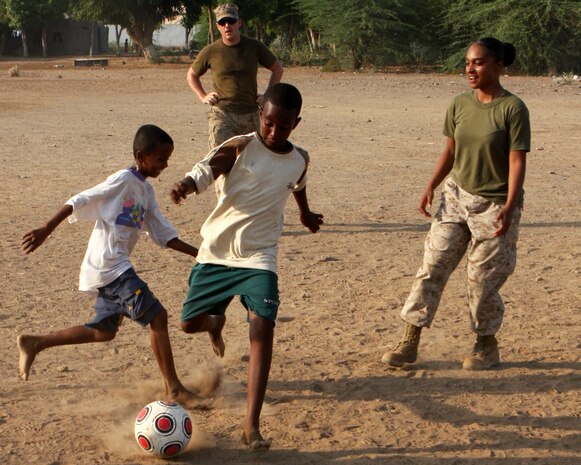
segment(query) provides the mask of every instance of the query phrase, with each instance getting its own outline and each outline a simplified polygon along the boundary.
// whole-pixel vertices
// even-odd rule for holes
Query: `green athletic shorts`
[[[275,322],[279,304],[278,277],[276,273],[265,270],[242,268],[236,268],[212,264],[196,264],[192,269],[189,280],[190,289],[184,303],[181,320],[188,321],[205,312],[211,315],[224,315],[227,307],[235,295],[239,295],[243,306],[257,315]]]

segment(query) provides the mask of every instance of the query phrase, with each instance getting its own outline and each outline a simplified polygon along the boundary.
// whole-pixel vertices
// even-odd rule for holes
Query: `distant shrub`
[[[322,67],[322,71],[329,72],[338,72],[342,71],[346,69],[344,64],[339,58],[335,56],[336,57],[332,57],[327,61],[326,61]]]
[[[579,82],[580,80],[579,76],[572,73],[564,73],[559,76],[553,78],[554,83],[557,85],[570,85],[576,82]]]

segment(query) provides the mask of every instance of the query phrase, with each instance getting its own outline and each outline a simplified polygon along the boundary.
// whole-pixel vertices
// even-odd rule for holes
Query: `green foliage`
[[[337,54],[350,59],[352,68],[358,69],[364,66],[384,66],[399,53],[405,53],[413,37],[419,33],[412,21],[417,20],[417,12],[422,10],[423,1],[417,2],[409,2],[394,0],[294,0],[294,4],[304,16],[309,27],[321,32],[324,43],[332,48]]]
[[[379,68],[391,65],[431,66],[437,63],[445,63],[447,71],[462,69],[467,45],[481,37],[492,36],[514,44],[517,50],[517,60],[514,65],[518,72],[537,74],[551,72],[581,72],[581,0],[289,0],[237,0],[243,22],[243,33],[266,42],[285,64],[316,65],[328,70],[370,68]],[[120,25],[145,52],[155,54],[152,42],[153,31],[165,21],[183,14],[182,24],[188,29],[198,22],[197,35],[193,38],[199,49],[208,42],[208,9],[227,0],[0,0],[0,29],[38,29],[61,16],[67,4],[69,14],[78,19]],[[219,37],[216,29],[213,37]]]
[[[91,21],[102,22],[108,24],[121,24],[127,21],[127,14],[122,1],[108,0],[75,0],[71,5],[69,13],[75,18],[82,21]]]
[[[53,21],[63,18],[68,6],[68,0],[6,0],[6,5],[11,27],[24,30],[36,28],[41,28]]]
[[[184,8],[181,23],[184,28],[191,30],[194,26],[199,20],[201,16],[202,12],[202,6],[212,5],[212,0],[187,0],[183,1]]]
[[[448,5],[442,18],[441,36],[449,38],[449,50],[453,52],[446,61],[446,68],[453,71],[462,67],[466,48],[472,42],[486,36],[492,36],[515,45],[517,52],[515,67],[520,72],[532,74],[544,74],[550,71],[565,71],[578,70],[581,66],[581,3],[577,0],[529,0],[525,2],[518,0],[447,0]]]
[[[9,28],[10,18],[8,14],[8,8],[7,10],[6,0],[0,0],[0,29],[5,29]]]
[[[209,25],[208,12],[207,8],[203,8],[201,12],[197,26],[198,26],[194,35],[193,40],[197,46],[200,49],[207,45],[209,41]],[[214,32],[217,36],[218,32],[219,31],[215,30]]]
[[[183,8],[183,2],[180,0],[91,0],[95,3],[101,3],[107,5],[110,10],[116,13],[116,19],[119,19],[113,24],[118,24],[124,28],[131,39],[140,46],[146,59],[152,63],[158,63],[161,61],[157,52],[153,44],[153,34],[158,27],[162,25],[165,20],[173,19],[181,13]]]
[[[344,61],[338,56],[333,56],[328,59],[323,65],[321,69],[326,72],[339,72],[347,69],[349,64]]]
[[[294,39],[297,29],[303,27],[301,16],[292,3],[286,0],[245,0],[237,2],[240,9],[240,13],[241,17],[244,21],[244,32],[250,36],[257,38],[269,45],[276,39],[282,42],[286,48],[290,48]]]

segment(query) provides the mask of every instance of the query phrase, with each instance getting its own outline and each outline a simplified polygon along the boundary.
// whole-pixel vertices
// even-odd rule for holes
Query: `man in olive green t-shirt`
[[[241,35],[240,30],[241,22],[237,6],[232,4],[222,4],[217,7],[215,12],[218,29],[221,35],[220,39],[202,49],[188,71],[187,80],[190,87],[203,103],[211,106],[208,113],[209,129],[209,145],[211,149],[234,136],[259,131],[258,109],[261,97],[257,90],[257,80],[258,64],[271,71],[268,87],[281,81],[283,70],[282,65],[275,55],[260,41]],[[202,86],[200,78],[209,68],[212,72],[213,91],[207,93]]]

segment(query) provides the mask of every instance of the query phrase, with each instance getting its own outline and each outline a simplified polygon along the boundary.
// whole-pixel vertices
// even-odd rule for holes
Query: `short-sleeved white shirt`
[[[306,184],[306,171],[309,159],[306,151],[294,145],[287,153],[277,153],[268,148],[255,132],[246,135],[235,137],[221,145],[234,143],[238,146],[238,155],[230,173],[217,179],[216,188],[218,199],[216,206],[205,222],[201,230],[203,240],[197,258],[198,263],[208,263],[240,268],[250,268],[268,270],[276,273],[277,263],[278,242],[283,229],[285,204],[291,193],[304,188]],[[194,166],[187,175],[195,181],[198,193],[205,191],[214,180],[210,163],[212,157],[220,151],[220,146],[209,153],[206,158]]]

